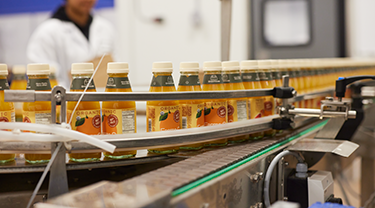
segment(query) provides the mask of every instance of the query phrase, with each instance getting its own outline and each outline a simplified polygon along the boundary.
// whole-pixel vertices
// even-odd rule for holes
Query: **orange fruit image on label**
[[[225,124],[227,120],[227,114],[226,116],[227,110],[226,108],[227,102],[210,102],[212,103],[207,102],[206,105],[204,112],[204,117],[206,127],[207,126],[221,124]]]
[[[86,114],[86,116],[82,118],[79,116],[76,117],[75,126],[77,131],[90,135],[95,135],[100,134],[100,124],[101,122],[100,115],[96,115],[93,117],[88,117]]]
[[[108,115],[104,115],[102,116],[103,130],[106,134],[117,134],[117,126],[119,122],[119,120],[116,115],[112,114]]]
[[[176,112],[171,113],[171,111],[166,112],[162,111],[161,110],[159,118],[160,124],[160,130],[162,131],[170,129],[179,129],[180,115],[180,114],[179,110],[174,111]]]

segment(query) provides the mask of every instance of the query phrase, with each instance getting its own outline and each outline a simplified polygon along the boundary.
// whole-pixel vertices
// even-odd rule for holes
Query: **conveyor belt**
[[[71,206],[74,205],[78,207],[86,203],[93,204],[93,200],[102,203],[107,203],[116,201],[120,195],[125,195],[122,197],[136,197],[136,193],[125,191],[126,187],[136,187],[141,186],[148,190],[152,189],[157,192],[168,191],[169,195],[176,196],[200,185],[260,156],[265,154],[279,147],[281,147],[296,139],[314,132],[326,124],[326,121],[316,121],[306,126],[292,131],[285,132],[282,136],[242,144],[219,149],[202,153],[187,159],[159,169],[119,183],[94,184],[79,191],[74,191],[56,198],[48,201],[48,203]],[[83,199],[81,197],[83,193],[87,197],[90,193],[95,194],[94,198],[90,197]],[[113,192],[115,188],[118,195],[116,197],[113,193],[109,193],[110,188]],[[97,198],[99,195],[101,202]]]

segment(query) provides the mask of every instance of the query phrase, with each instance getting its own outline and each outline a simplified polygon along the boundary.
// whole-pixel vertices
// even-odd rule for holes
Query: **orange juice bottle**
[[[245,88],[241,78],[239,62],[237,61],[227,61],[222,63],[222,78],[225,91],[226,90],[245,90]],[[248,107],[247,98],[236,98],[234,99],[227,99],[227,109],[228,123],[245,120],[249,119],[248,118]],[[249,135],[240,136],[229,138],[228,141],[232,143],[238,142],[242,142],[249,139]]]
[[[282,85],[282,76],[281,74],[279,60],[271,60],[270,59],[272,68],[270,69],[272,74],[272,77],[275,81],[277,87],[281,87]],[[276,101],[276,106],[282,105],[281,104],[281,99],[275,99]]]
[[[0,122],[15,122],[15,111],[14,104],[11,102],[4,102],[4,90],[8,90],[9,88],[8,82],[7,79],[8,72],[7,65],[5,64],[0,64]],[[15,158],[15,154],[0,154],[0,164],[3,163],[12,162]]]
[[[274,88],[276,85],[275,80],[273,80],[272,75],[270,68],[272,68],[271,63],[269,60],[260,60],[258,62],[260,81],[263,89],[270,88]],[[276,104],[275,99],[271,96],[266,96],[264,102],[264,116],[276,115]],[[264,132],[265,136],[274,136],[276,133],[276,131],[272,129]]]
[[[90,135],[101,135],[101,130],[100,105],[98,101],[81,101],[73,114],[73,111],[78,102],[74,101],[70,101],[67,105],[67,118],[69,122],[72,116],[72,119],[70,125],[72,130],[74,130]],[[71,69],[71,73],[73,78],[70,89],[71,92],[83,92],[89,82],[89,87],[86,92],[96,92],[96,90],[93,80],[90,84],[89,81],[94,71],[93,64],[91,63],[73,63]],[[73,153],[69,154],[70,158],[70,161],[77,162],[99,161],[101,156],[100,151],[95,153]]]
[[[257,61],[253,60],[248,60],[250,61],[242,61],[241,64],[241,73],[242,79],[245,89],[249,90],[258,89],[262,89],[262,87],[260,81],[258,70],[258,66]],[[248,108],[249,112],[248,113],[249,119],[254,119],[261,118],[264,113],[264,97],[252,97],[248,98]],[[250,134],[250,139],[260,139],[264,137],[264,132],[260,132],[256,133]]]
[[[23,122],[31,123],[46,124],[51,124],[51,102],[45,101],[36,101],[34,102],[27,102],[23,103]],[[48,64],[28,64],[27,69],[28,81],[26,90],[45,91],[50,91],[51,89],[49,78],[50,69]],[[26,162],[31,163],[43,163],[48,162],[51,156],[50,154],[25,154],[25,158]]]
[[[181,100],[180,104],[182,116],[182,129],[200,127],[204,126],[204,100]],[[178,91],[201,91],[199,76],[199,63],[195,62],[181,62],[180,65],[180,74],[181,74],[178,87]],[[193,150],[197,150],[201,149],[204,145],[204,143],[195,143],[197,144],[192,144],[181,146],[180,149]]]
[[[12,69],[13,76],[12,77],[12,81],[10,87],[11,90],[25,90],[27,86],[26,69],[24,65],[14,65]],[[18,121],[22,121],[22,111],[23,103],[21,102],[16,102],[14,103],[16,114],[16,120]]]
[[[55,67],[51,65],[50,68],[50,77],[49,75],[50,80],[51,88],[53,88],[58,85],[58,83],[56,77],[56,69]],[[58,105],[56,107],[56,123],[60,123],[60,117],[61,107],[62,106]]]
[[[224,124],[228,122],[227,115],[227,99],[214,99],[212,100],[205,100],[205,107],[204,114],[205,126],[210,126]],[[221,62],[217,61],[210,62],[204,62],[204,73],[203,86],[202,84],[203,91],[220,91],[224,90],[222,79],[222,66]],[[223,146],[227,145],[227,139],[221,139],[210,142],[206,142],[205,146]]]
[[[146,113],[147,121],[147,132],[161,131],[165,131],[181,129],[181,125],[182,125],[180,117],[181,117],[180,110],[179,102],[174,100],[169,101],[147,101],[147,109]],[[171,62],[154,62],[152,70],[153,76],[149,92],[174,92],[176,91],[172,75],[173,67]],[[178,145],[174,147],[160,148],[147,150],[151,153],[162,154],[167,154],[177,152],[179,149]]]
[[[102,104],[102,118],[103,134],[117,134],[136,133],[136,108],[135,101],[104,101]],[[118,63],[114,62],[112,63],[108,63],[107,70],[108,78],[105,92],[132,92],[131,86],[128,77],[129,70],[128,63]],[[122,159],[132,157],[138,152],[135,149],[130,151],[117,151],[112,154],[107,152],[103,153],[106,158],[118,159]]]

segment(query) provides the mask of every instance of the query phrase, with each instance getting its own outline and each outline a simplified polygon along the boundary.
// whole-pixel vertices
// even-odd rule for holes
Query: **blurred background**
[[[272,0],[233,0],[230,56],[231,60],[283,58],[362,57],[375,57],[375,30],[372,23],[375,18],[375,2],[371,0],[291,0],[276,1]],[[101,16],[113,23],[116,30],[116,47],[115,61],[128,61],[131,70],[130,79],[135,90],[142,90],[149,85],[151,78],[151,66],[153,61],[173,61],[175,70],[174,75],[177,81],[178,75],[178,64],[182,61],[197,61],[220,60],[220,0],[98,0],[93,13]],[[0,62],[8,64],[10,68],[17,64],[27,65],[26,49],[29,38],[37,26],[49,18],[52,14],[65,1],[59,0],[14,0],[10,1],[0,1]]]

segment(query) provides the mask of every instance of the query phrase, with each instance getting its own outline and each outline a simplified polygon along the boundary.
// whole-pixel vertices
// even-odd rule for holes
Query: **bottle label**
[[[49,79],[51,80],[55,80],[56,78],[55,74],[50,74]]]
[[[296,70],[298,71],[295,71],[295,77],[297,78],[302,77],[302,74],[300,70]]]
[[[15,110],[10,110],[8,111],[0,111],[0,122],[15,122]]]
[[[223,124],[227,123],[227,101],[220,101],[216,102],[215,101],[211,102],[206,102],[205,105],[204,114],[205,126],[211,126],[216,125]]]
[[[248,73],[242,73],[242,81],[245,82],[253,82],[260,81],[259,73],[257,72],[252,72]]]
[[[153,78],[151,84],[152,87],[169,86],[173,86],[174,88],[174,84],[173,77],[169,75],[170,76],[156,76],[158,77],[153,76]]]
[[[236,74],[223,74],[222,77],[223,83],[238,83],[242,82],[242,79],[240,74],[238,73]]]
[[[51,90],[51,87],[49,79],[48,78],[46,79],[28,79],[27,83],[27,87],[26,90],[34,90],[38,91]]]
[[[180,112],[179,105],[169,106],[153,106],[149,105],[148,104],[146,113],[147,119],[148,132],[174,130],[181,129],[181,121],[180,116],[181,118]]]
[[[131,86],[128,77],[109,77],[107,81],[106,88],[117,88],[126,89],[131,88]]]
[[[195,86],[200,85],[199,76],[197,75],[185,76],[187,75],[182,75],[180,76],[179,85],[182,86]]]
[[[101,133],[101,123],[100,110],[76,110],[73,115],[73,118],[71,124],[71,129],[74,130],[90,135],[100,135]],[[68,121],[72,115],[72,110],[68,110],[67,115]]]
[[[288,75],[289,75],[289,72],[287,70],[283,70],[282,72],[281,70],[281,76]]]
[[[204,104],[203,102],[199,104],[181,104],[182,114],[182,129],[191,128],[200,127],[204,126]]]
[[[227,101],[228,117],[228,122],[234,122],[238,121],[247,120],[248,118],[248,106],[247,101],[246,99],[242,100],[236,100],[232,99]]]
[[[251,119],[262,118],[260,117],[264,116],[264,98],[260,98],[262,97],[258,98],[250,98],[248,104],[249,104],[248,108],[250,112],[249,113],[249,118]]]
[[[219,84],[223,83],[222,79],[222,75],[220,74],[206,74],[205,76],[204,74],[203,84]]]
[[[22,112],[23,116],[23,122],[29,123],[46,124],[51,124],[51,111],[24,111]]]
[[[13,74],[12,81],[19,80],[26,80],[26,75],[24,74]]]
[[[0,91],[6,90],[9,89],[9,85],[6,79],[0,79]]]
[[[274,115],[275,113],[275,99],[273,97],[269,96],[268,96],[264,98],[264,116]]]
[[[273,79],[278,80],[278,79],[282,79],[281,72],[277,71],[273,71],[271,72],[272,74]]]
[[[135,129],[136,123],[135,119],[136,117],[136,112],[135,108],[130,108],[128,109],[102,109],[102,114],[103,133],[106,134],[118,134],[135,133]]]
[[[272,80],[272,76],[271,72],[269,72],[261,71],[259,74],[261,82],[262,81],[268,81]]]
[[[73,90],[83,90],[85,89],[87,85],[90,80],[90,78],[74,78],[71,84],[71,85],[70,89]],[[93,79],[89,85],[88,89],[95,89],[95,85]]]

